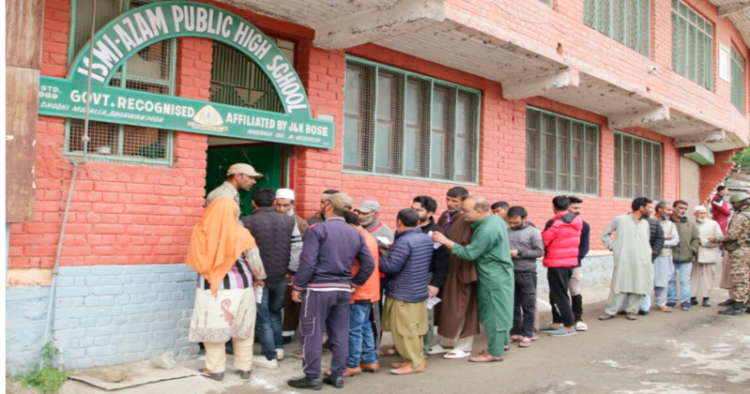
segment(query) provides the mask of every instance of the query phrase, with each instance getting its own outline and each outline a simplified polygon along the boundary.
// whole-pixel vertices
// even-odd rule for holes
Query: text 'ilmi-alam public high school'
[[[430,195],[441,203],[450,186],[461,185],[490,199],[524,205],[538,224],[551,217],[551,198],[560,193],[580,196],[595,240],[614,215],[627,212],[634,196],[702,204],[733,168],[729,157],[748,144],[748,56],[750,7],[731,0],[409,0],[229,1],[71,0],[9,0],[7,7],[7,225],[9,232],[7,310],[7,364],[20,370],[36,362],[44,339],[54,338],[68,367],[77,368],[142,360],[167,350],[186,358],[198,353],[198,345],[186,340],[195,291],[195,273],[184,265],[191,231],[202,214],[206,194],[225,180],[229,164],[248,163],[265,175],[258,186],[294,188],[298,213],[306,219],[317,211],[321,191],[338,188],[359,200],[379,200],[382,220],[394,228],[395,214],[417,195]],[[609,280],[612,258],[597,241],[584,266],[589,284]],[[242,212],[252,212],[249,194],[242,193]],[[60,268],[51,293],[55,260]]]

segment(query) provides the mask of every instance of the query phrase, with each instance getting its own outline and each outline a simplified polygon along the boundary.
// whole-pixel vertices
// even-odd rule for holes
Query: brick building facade
[[[490,199],[525,205],[533,222],[543,222],[551,214],[550,199],[558,193],[582,195],[585,219],[591,224],[594,249],[604,249],[596,239],[615,214],[628,211],[631,194],[649,194],[659,199],[676,200],[681,194],[680,159],[700,146],[713,153],[713,163],[701,166],[698,195],[703,202],[732,169],[729,157],[748,143],[747,70],[743,65],[730,83],[723,78],[722,46],[746,61],[750,54],[742,34],[729,18],[720,18],[718,5],[706,0],[645,1],[641,12],[611,11],[624,22],[603,34],[602,0],[503,1],[445,0],[322,2],[289,1],[279,6],[252,0],[206,2],[238,15],[269,36],[293,44],[293,65],[302,80],[314,119],[331,117],[335,124],[335,148],[325,149],[285,145],[278,185],[293,187],[297,194],[297,211],[305,218],[315,213],[320,191],[333,188],[347,192],[357,201],[379,199],[382,218],[393,228],[396,212],[419,194],[431,195],[441,203],[446,189],[457,183]],[[186,342],[186,323],[192,303],[191,272],[183,266],[190,233],[200,217],[210,178],[211,148],[240,145],[254,141],[217,142],[205,134],[167,131],[170,135],[169,163],[149,164],[93,156],[78,172],[61,257],[61,277],[55,305],[54,336],[73,368],[137,360],[170,348],[186,358],[198,350]],[[33,221],[11,225],[9,257],[10,298],[26,321],[9,334],[9,360],[28,364],[41,344],[40,330],[43,316],[30,317],[22,306],[47,295],[72,172],[70,144],[73,126],[66,118],[40,115],[38,127]],[[410,177],[406,142],[409,116],[421,119],[407,98],[390,105],[395,119],[403,123],[384,135],[378,128],[388,117],[363,104],[355,112],[373,117],[364,123],[359,138],[347,131],[347,85],[358,60],[384,67],[376,76],[363,77],[365,87],[392,79],[405,98],[422,81],[429,85],[428,125],[414,126],[420,142],[415,151],[429,162]],[[45,0],[41,75],[64,78],[77,51],[73,43],[86,0]],[[174,41],[173,96],[214,102],[216,45],[208,38],[182,36]],[[474,123],[460,116],[459,97],[439,103],[455,111],[446,117],[452,127],[437,148],[431,144],[440,136],[435,116],[437,85],[456,92],[478,92]],[[700,48],[712,56],[691,62],[691,49],[678,56],[672,53],[681,31],[673,26],[684,7],[697,14],[684,29],[693,29],[696,19],[712,41]],[[529,109],[543,111],[542,119],[555,119],[554,145],[540,146],[536,156],[530,156]],[[588,162],[575,152],[578,125],[594,135]],[[629,172],[624,144],[640,149],[638,176]],[[468,124],[462,152],[458,148],[459,118]],[[347,154],[365,164],[358,171],[347,168]],[[673,65],[684,60],[694,71],[682,76]],[[576,166],[592,176],[576,181]],[[380,102],[380,97],[363,90],[363,99]],[[434,177],[435,163],[444,169],[444,178]],[[554,157],[557,165],[532,167]],[[624,192],[626,173],[634,183]],[[596,258],[603,270],[607,270],[606,258]],[[528,178],[539,173],[539,188]],[[387,157],[371,151],[385,146]],[[130,1],[133,8],[151,2]],[[391,168],[380,172],[381,159]],[[637,21],[639,30],[624,27]],[[461,170],[469,180],[458,181]],[[567,142],[572,149],[557,148]]]

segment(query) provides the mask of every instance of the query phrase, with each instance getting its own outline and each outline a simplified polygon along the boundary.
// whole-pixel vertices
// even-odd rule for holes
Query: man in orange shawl
[[[194,309],[189,330],[189,341],[194,342],[203,342],[206,350],[206,368],[200,371],[213,380],[223,380],[226,358],[225,343],[232,339],[234,351],[234,364],[242,379],[249,379],[252,368],[252,356],[256,310],[254,287],[261,286],[266,276],[256,243],[251,233],[237,221],[238,205],[230,198],[218,198],[208,205],[198,225],[193,229],[186,264],[199,274]]]

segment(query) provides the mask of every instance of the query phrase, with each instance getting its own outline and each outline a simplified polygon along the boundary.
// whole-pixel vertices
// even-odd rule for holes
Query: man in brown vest
[[[435,317],[440,338],[439,343],[432,347],[428,354],[445,354],[444,358],[455,359],[464,358],[470,356],[473,342],[473,336],[479,334],[480,330],[477,297],[477,272],[473,262],[463,260],[451,255],[448,261],[448,275],[439,296],[443,301],[437,305]],[[446,199],[448,209],[441,216],[437,224],[445,230],[446,237],[455,243],[465,246],[471,242],[472,234],[471,222],[466,221],[462,209],[462,203],[469,195],[469,191],[462,187],[453,187],[448,191]]]

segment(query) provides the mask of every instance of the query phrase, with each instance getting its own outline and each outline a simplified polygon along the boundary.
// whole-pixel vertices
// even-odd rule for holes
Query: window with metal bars
[[[99,122],[90,122],[88,151],[90,159],[101,161],[122,161],[155,164],[171,164],[172,152],[172,131]],[[109,86],[143,91],[158,94],[175,95],[176,39],[170,39],[148,46],[129,58],[115,73],[110,81]],[[70,24],[73,35],[70,41],[69,55],[68,59],[70,64],[83,47],[89,44],[91,33],[92,0],[72,0],[72,10],[75,16]],[[119,15],[132,9],[154,2],[156,0],[97,0],[96,15],[96,30],[100,29]],[[65,152],[69,155],[82,155],[83,120],[69,120],[67,126]]]
[[[478,146],[480,93],[475,90],[349,56],[347,60],[345,87],[343,151],[343,167],[345,171],[370,173],[471,183],[477,182],[477,152]]]
[[[672,50],[672,66],[674,71],[710,90],[713,90],[713,76],[712,72],[713,56],[713,25],[680,0],[672,0],[672,33],[673,37]]]
[[[284,113],[284,108],[271,81],[255,62],[238,50],[233,47],[223,43],[214,41],[213,46],[213,55],[210,97],[212,102],[279,113]],[[276,44],[289,61],[293,62],[295,46],[293,42],[269,37],[270,40]]]
[[[745,64],[744,61],[736,49],[732,46],[731,59],[731,73],[732,83],[731,96],[733,105],[744,115],[744,68]]]
[[[584,24],[638,52],[646,56],[650,54],[650,6],[651,0],[584,0]]]
[[[661,197],[662,167],[662,144],[654,142],[622,133],[615,132],[615,197],[626,198],[648,197],[654,201],[659,201]]]
[[[599,131],[597,125],[527,106],[526,131],[526,185],[528,189],[534,190],[573,193],[579,194],[598,195]]]

